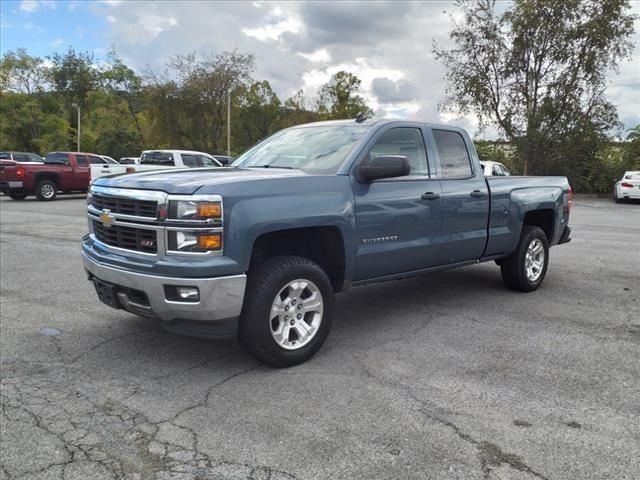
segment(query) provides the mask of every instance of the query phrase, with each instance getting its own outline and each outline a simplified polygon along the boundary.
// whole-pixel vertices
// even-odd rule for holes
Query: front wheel
[[[541,285],[546,273],[549,261],[549,247],[548,240],[544,232],[541,228],[534,226],[524,225],[519,242],[514,253],[509,257],[503,260],[501,264],[501,272],[503,280],[508,288],[525,292],[536,290]]]
[[[288,367],[304,362],[313,356],[320,348],[328,336],[332,323],[334,303],[334,294],[330,280],[320,266],[305,258],[293,256],[278,256],[266,260],[249,273],[249,277],[243,310],[240,318],[239,341],[248,352],[263,362],[276,367]]]

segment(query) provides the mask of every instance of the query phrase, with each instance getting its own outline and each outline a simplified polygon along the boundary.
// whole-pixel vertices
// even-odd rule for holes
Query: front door
[[[462,134],[454,130],[433,129],[432,133],[438,157],[439,172],[442,188],[442,248],[440,254],[440,263],[444,265],[476,259],[482,256],[486,246],[489,208],[489,191],[483,172],[480,168],[473,169],[469,152],[471,148],[466,143]]]
[[[72,188],[75,189],[80,189],[80,190],[88,188],[90,181],[90,167],[89,160],[87,155],[81,154],[75,154],[76,163],[74,171]]]
[[[409,176],[374,181],[370,183],[360,183],[353,177],[356,211],[357,237],[358,242],[355,281],[422,269],[437,265],[439,254],[438,236],[440,232],[440,181],[431,177],[422,130],[414,127],[395,127],[381,132],[365,156],[402,155],[409,159],[411,170]]]

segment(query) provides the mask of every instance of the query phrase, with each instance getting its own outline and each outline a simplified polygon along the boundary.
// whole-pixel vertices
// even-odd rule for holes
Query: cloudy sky
[[[159,67],[172,55],[193,51],[218,52],[235,49],[256,55],[256,79],[267,79],[283,100],[303,88],[310,104],[320,85],[328,81],[333,73],[343,69],[353,72],[363,81],[362,93],[379,115],[458,124],[475,131],[474,119],[438,112],[438,104],[444,97],[443,69],[431,54],[433,40],[447,46],[452,1],[397,2],[254,2],[98,0],[94,1],[2,0],[0,4],[1,22],[0,50],[4,52],[24,46],[31,54],[44,56],[71,46],[76,50],[91,51],[100,59],[113,45],[128,65],[141,72],[146,66]],[[629,128],[640,123],[640,21],[636,21],[635,43],[637,47],[632,61],[622,64],[619,73],[610,74],[607,95],[617,105],[621,121]],[[632,1],[634,12],[640,14],[640,1]]]

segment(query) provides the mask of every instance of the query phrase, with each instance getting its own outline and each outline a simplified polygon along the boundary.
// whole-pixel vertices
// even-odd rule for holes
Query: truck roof
[[[357,124],[371,126],[393,124],[399,123],[407,125],[426,126],[432,128],[440,128],[460,131],[464,129],[453,125],[447,124],[427,122],[422,121],[393,118],[371,118],[358,123],[355,119],[320,121],[297,125],[289,128],[301,128],[325,125],[344,125]]]

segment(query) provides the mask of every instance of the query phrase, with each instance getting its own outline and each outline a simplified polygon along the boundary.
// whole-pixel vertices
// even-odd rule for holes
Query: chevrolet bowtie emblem
[[[105,227],[111,226],[115,218],[112,214],[111,216],[110,210],[106,209],[104,209],[100,215],[100,217],[99,215],[100,220]]]

